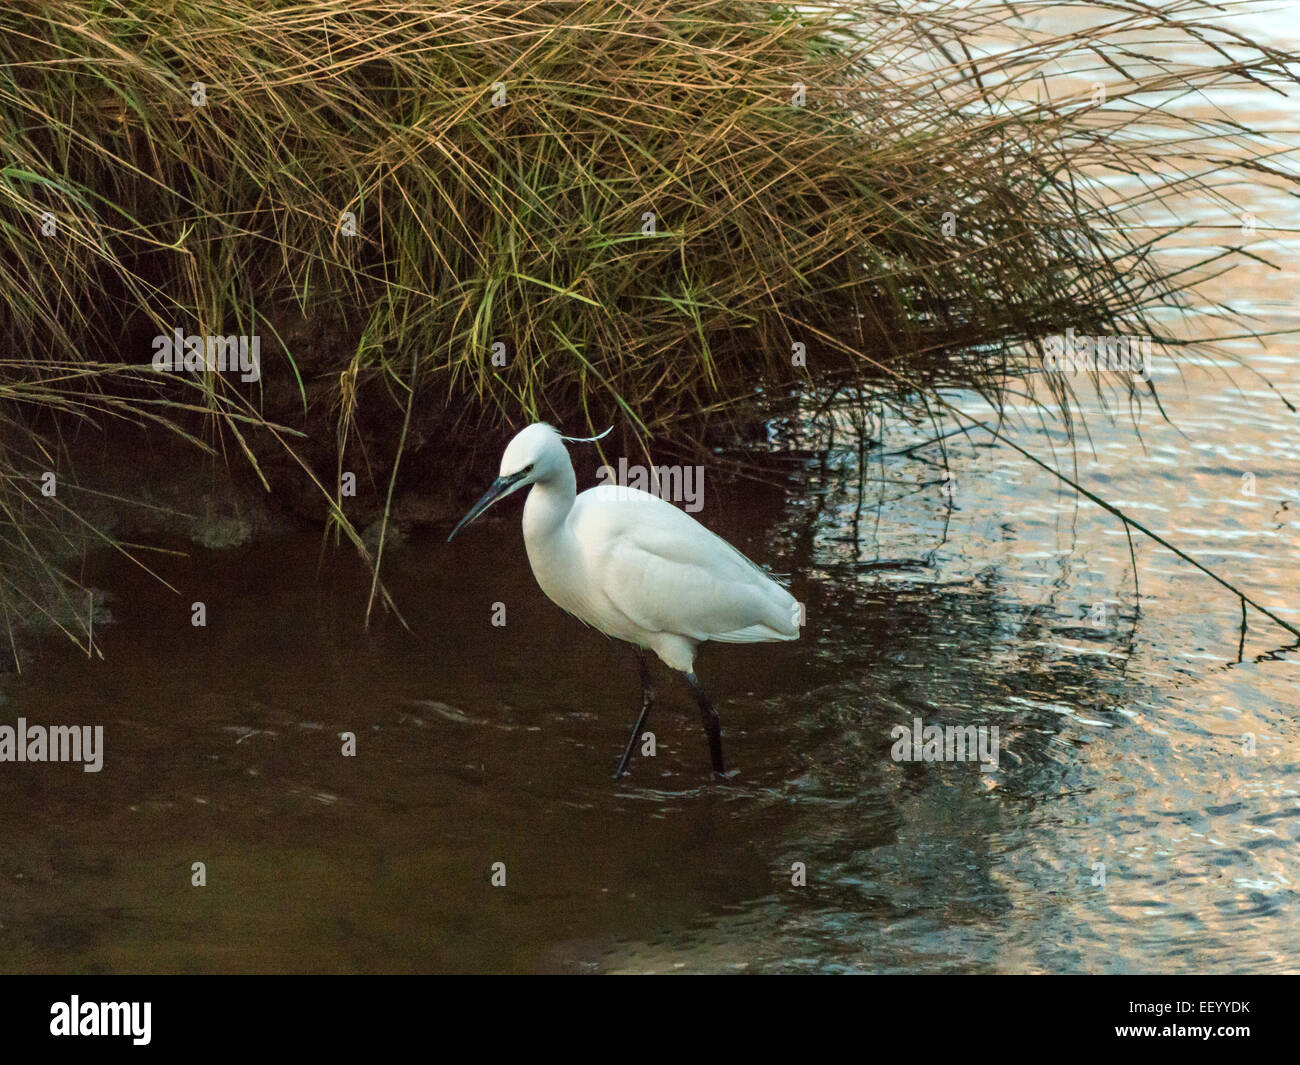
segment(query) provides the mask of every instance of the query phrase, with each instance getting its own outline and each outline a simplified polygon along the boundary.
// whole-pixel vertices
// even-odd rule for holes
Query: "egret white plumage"
[[[725,774],[719,718],[693,670],[697,647],[706,640],[735,643],[798,639],[798,605],[791,595],[740,552],[681,510],[651,493],[616,485],[601,485],[577,494],[575,476],[564,439],[551,425],[536,422],[522,430],[507,444],[496,481],[453,530],[448,541],[495,502],[531,484],[523,512],[524,540],[532,571],[544,593],[561,608],[606,635],[630,642],[638,649],[643,706],[614,778],[622,776],[655,699],[644,650],[654,651],[667,666],[684,674],[699,706],[715,773]]]

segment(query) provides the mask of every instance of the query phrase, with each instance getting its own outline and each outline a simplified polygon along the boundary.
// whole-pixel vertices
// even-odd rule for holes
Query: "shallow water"
[[[1137,540],[1139,612],[1123,528],[1002,449],[954,443],[952,505],[928,450],[868,462],[860,495],[851,452],[793,465],[777,487],[706,480],[705,521],[778,572],[789,572],[809,620],[798,644],[706,647],[699,668],[719,702],[733,780],[711,785],[699,722],[677,680],[661,670],[656,754],[615,785],[609,775],[638,708],[633,654],[559,613],[536,588],[522,553],[516,505],[506,504],[450,545],[429,534],[392,556],[388,573],[414,633],[387,622],[369,636],[359,630],[367,584],[359,567],[305,535],[163,564],[181,597],[118,559],[101,559],[92,580],[109,595],[101,663],[52,641],[5,691],[4,720],[105,725],[105,769],[5,764],[0,783],[0,956],[7,971],[558,970],[1189,971],[1296,970],[1300,939],[1296,900],[1300,749],[1295,697],[1300,661],[1284,633],[1253,617],[1239,663],[1239,603],[1163,551]],[[1266,397],[1234,398],[1184,367],[1188,390],[1171,411],[1189,438],[1149,424],[1144,455],[1126,425],[1093,424],[1097,461],[1081,454],[1081,476],[1296,621],[1296,446],[1289,415]],[[893,761],[890,728],[923,722],[999,727],[1000,767]],[[895,426],[878,454],[921,438]],[[207,628],[190,626],[191,601],[207,604]],[[357,734],[357,757],[341,757],[343,731]],[[791,886],[792,862],[807,864],[807,887]],[[189,884],[194,861],[206,863],[207,886]],[[1241,471],[1256,474],[1257,495],[1241,495]],[[496,861],[506,863],[506,886],[489,884]],[[506,604],[506,626],[492,626],[493,604]]]
[[[1299,970],[1300,660],[1290,635],[1253,612],[1242,644],[1239,600],[1137,535],[1137,586],[1123,525],[979,434],[947,441],[956,487],[946,494],[938,448],[900,452],[926,434],[892,422],[859,470],[854,449],[804,435],[775,437],[816,452],[769,468],[765,487],[708,468],[703,522],[791,581],[808,617],[797,644],[705,647],[698,667],[721,712],[732,780],[713,785],[698,719],[677,679],[659,669],[658,752],[616,785],[609,777],[638,710],[634,655],[558,612],[535,586],[522,551],[517,501],[506,502],[449,546],[431,529],[389,557],[386,574],[413,631],[386,622],[361,632],[368,580],[345,551],[323,555],[314,534],[153,562],[180,596],[115,556],[97,558],[89,578],[107,599],[100,662],[48,638],[20,677],[0,678],[0,722],[104,725],[105,768],[0,763],[0,969],[7,971],[754,971],[1227,972]],[[1296,416],[1247,372],[1157,356],[1154,378],[1176,429],[1144,410],[1140,442],[1125,413],[1112,425],[1092,404],[1077,477],[1300,626],[1300,449]],[[893,760],[890,729],[913,722],[999,728],[1000,766]],[[1252,266],[1210,290],[1257,315],[1257,328],[1300,327],[1290,277]],[[1300,342],[1286,336],[1238,350],[1290,398],[1300,394]],[[1063,441],[1026,412],[1013,438],[1046,459]],[[1245,189],[1241,200],[1282,226],[1295,206]],[[356,757],[341,757],[340,732],[356,733]],[[190,625],[193,600],[207,604],[206,628]],[[192,862],[205,863],[207,886],[191,887]],[[791,885],[792,863],[806,863],[807,886]],[[493,862],[506,863],[506,886],[491,886]],[[1294,264],[1295,243],[1272,248]]]

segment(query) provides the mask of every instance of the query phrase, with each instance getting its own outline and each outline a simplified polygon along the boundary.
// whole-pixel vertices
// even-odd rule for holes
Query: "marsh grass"
[[[84,594],[29,529],[53,519],[34,489],[41,469],[59,465],[69,421],[144,420],[222,456],[241,455],[259,477],[267,448],[283,448],[318,490],[329,522],[367,554],[334,485],[374,412],[388,428],[388,455],[365,455],[394,481],[414,411],[438,418],[443,436],[539,418],[598,429],[615,419],[644,443],[668,427],[690,438],[704,419],[745,419],[766,396],[831,385],[872,389],[927,411],[942,388],[975,389],[998,406],[1035,363],[1038,340],[1070,323],[1083,333],[1148,335],[1170,345],[1194,343],[1166,323],[1237,249],[1226,245],[1194,266],[1164,265],[1153,252],[1169,232],[1130,224],[1171,196],[1196,192],[1225,206],[1224,179],[1294,180],[1275,143],[1227,117],[1185,118],[1151,105],[1226,84],[1294,85],[1294,58],[1215,26],[1221,6],[1108,2],[1066,33],[1031,28],[1061,4],[835,2],[797,6],[753,0],[534,2],[523,0],[330,0],[309,5],[226,0],[0,0],[0,402],[2,586],[14,594],[34,566],[74,599]],[[249,387],[215,374],[163,376],[150,370],[148,337],[180,325],[187,333],[263,335],[263,380]],[[292,432],[323,414],[334,420],[334,462],[309,460]],[[1068,422],[1070,381],[1052,376],[1048,385]],[[1098,76],[1109,85],[1104,104],[1077,89]],[[308,320],[314,334],[286,340],[285,321]],[[492,364],[493,343],[506,345],[506,365]],[[1120,192],[1105,174],[1133,179]]]

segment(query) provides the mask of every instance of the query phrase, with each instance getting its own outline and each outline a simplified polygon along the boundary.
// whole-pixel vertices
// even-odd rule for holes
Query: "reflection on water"
[[[5,765],[0,775],[0,954],[5,970],[616,970],[725,969],[1078,971],[1296,969],[1297,658],[1277,632],[1253,621],[1240,664],[1238,603],[1152,546],[1138,542],[1140,612],[1124,531],[1000,449],[952,443],[957,488],[946,496],[936,449],[898,453],[920,435],[896,426],[865,467],[836,450],[796,465],[780,487],[711,480],[703,518],[751,554],[793,577],[809,623],[798,644],[706,648],[699,667],[719,700],[735,780],[709,785],[705,745],[687,695],[665,671],[655,721],[660,751],[617,786],[608,779],[638,706],[633,655],[560,613],[534,585],[510,507],[449,546],[433,533],[392,556],[390,575],[414,631],[358,632],[367,581],[346,557],[320,559],[316,538],[292,538],[168,563],[179,598],[137,570],[107,558],[94,579],[111,597],[102,664],[51,641],[5,693],[4,720],[105,724],[107,757],[99,775],[62,765]],[[1295,619],[1295,449],[1289,414],[1264,396],[1228,402],[1189,371],[1173,415],[1190,437],[1146,424],[1147,453],[1134,448],[1131,427],[1096,421],[1080,473]],[[890,729],[920,716],[926,723],[999,726],[1001,767],[892,761]],[[207,604],[207,628],[190,627],[190,602]],[[1242,463],[1256,474],[1257,495],[1240,495]],[[341,758],[339,733],[357,734],[357,757]],[[792,862],[807,864],[807,887],[791,887]],[[206,863],[207,887],[189,886],[194,861]],[[508,869],[504,889],[488,882],[495,861]],[[507,626],[491,625],[496,602],[507,604]]]

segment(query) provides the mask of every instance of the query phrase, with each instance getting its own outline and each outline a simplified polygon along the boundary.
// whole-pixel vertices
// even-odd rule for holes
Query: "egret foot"
[[[619,780],[625,772],[654,701],[654,692],[644,650],[638,646],[637,650],[642,692],[642,708],[627,745],[613,778]]]
[[[725,769],[723,757],[719,716],[704,691],[694,672],[684,674],[694,693],[700,708],[702,722],[708,741],[713,771],[720,778],[725,778]]]

